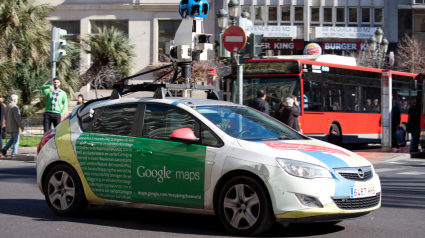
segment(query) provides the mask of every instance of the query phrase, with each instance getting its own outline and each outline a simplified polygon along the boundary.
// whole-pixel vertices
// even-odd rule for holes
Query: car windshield
[[[231,136],[239,139],[256,141],[257,140],[276,140],[299,139],[305,139],[304,137],[276,120],[250,108],[239,106],[198,106],[193,108],[208,119],[226,133]]]

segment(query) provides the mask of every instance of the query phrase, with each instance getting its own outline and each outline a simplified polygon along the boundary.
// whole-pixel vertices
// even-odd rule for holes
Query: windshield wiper
[[[282,137],[274,137],[272,138],[264,138],[259,140],[292,140],[296,138]]]

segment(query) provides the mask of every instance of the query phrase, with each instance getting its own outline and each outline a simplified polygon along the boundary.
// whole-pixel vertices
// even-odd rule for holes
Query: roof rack
[[[111,95],[110,99],[119,99],[124,95],[128,93],[135,92],[139,92],[143,91],[154,92],[153,98],[162,99],[166,97],[173,97],[170,90],[201,90],[206,91],[207,95],[207,99],[219,100],[219,96],[216,90],[215,91],[215,86],[205,85],[197,85],[196,83],[182,84],[172,84],[168,83],[164,84],[142,83],[144,84],[126,85],[122,84],[114,85],[113,91]]]

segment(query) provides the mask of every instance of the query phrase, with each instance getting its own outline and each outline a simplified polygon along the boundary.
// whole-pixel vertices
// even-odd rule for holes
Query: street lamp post
[[[379,69],[381,66],[381,62],[385,59],[385,55],[388,49],[388,44],[389,44],[387,39],[382,37],[384,34],[381,28],[378,28],[375,32],[375,36],[371,36],[368,41],[369,46],[369,50],[370,50],[372,54],[373,60],[377,62],[377,65]]]

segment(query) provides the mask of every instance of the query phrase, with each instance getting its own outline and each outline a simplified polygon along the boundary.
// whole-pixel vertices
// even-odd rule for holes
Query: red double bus
[[[381,83],[382,69],[353,66],[356,62],[347,63],[352,65],[330,63],[317,60],[292,59],[273,57],[265,59],[255,59],[244,62],[243,79],[243,104],[247,105],[252,100],[256,98],[258,89],[265,89],[267,94],[266,100],[269,104],[271,116],[274,116],[282,100],[291,95],[295,95],[298,99],[302,113],[299,119],[302,134],[336,144],[352,144],[381,143],[381,128],[380,124],[381,110]],[[408,118],[407,114],[409,109],[413,104],[413,98],[422,95],[421,91],[412,89],[416,74],[392,71],[392,83],[393,97],[401,109],[401,126],[405,127]],[[234,66],[231,76],[225,78],[223,90],[223,100],[227,101],[238,102],[238,83],[236,77],[236,70]],[[347,57],[337,56],[323,58],[343,63]]]

